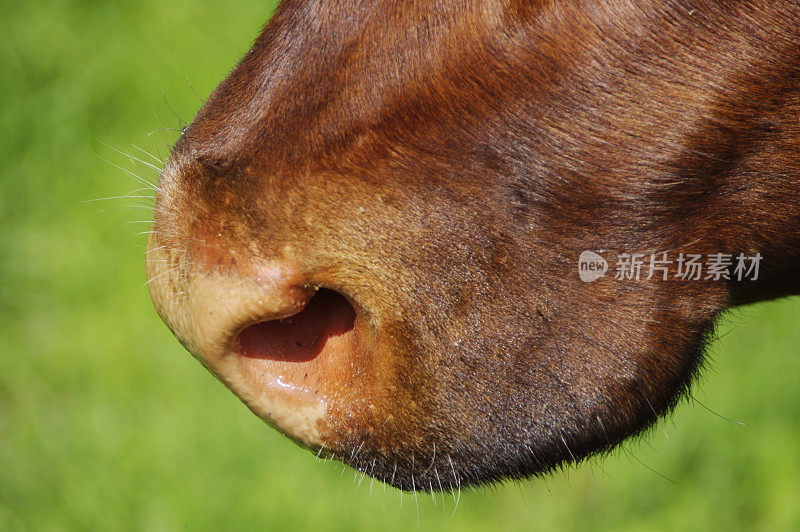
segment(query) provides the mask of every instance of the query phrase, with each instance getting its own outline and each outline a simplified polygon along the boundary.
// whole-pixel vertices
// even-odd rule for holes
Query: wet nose
[[[347,390],[358,377],[356,330],[357,313],[350,301],[340,292],[309,283],[309,278],[286,260],[251,260],[242,268],[208,269],[198,257],[180,259],[153,234],[148,245],[147,270],[151,295],[158,312],[182,343],[258,415],[288,436],[308,447],[317,448],[324,444],[318,428],[330,406],[348,394]]]

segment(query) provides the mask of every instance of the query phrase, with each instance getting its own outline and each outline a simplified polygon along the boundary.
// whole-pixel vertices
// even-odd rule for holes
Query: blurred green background
[[[1,10],[0,92],[1,96],[0,245],[0,530],[47,529],[137,530],[290,528],[315,530],[422,529],[635,530],[800,530],[800,327],[796,324],[800,301],[782,301],[743,309],[725,319],[694,397],[721,415],[748,423],[746,427],[724,420],[696,402],[682,402],[675,415],[643,438],[610,455],[547,479],[491,487],[462,494],[456,513],[452,496],[402,496],[329,462],[320,463],[259,421],[180,347],[152,310],[143,277],[143,235],[150,212],[135,207],[137,200],[84,201],[129,193],[140,186],[117,166],[152,179],[155,171],[116,152],[115,147],[144,157],[132,144],[165,156],[179,119],[189,120],[204,97],[244,53],[273,7],[268,1],[52,1],[5,2]]]

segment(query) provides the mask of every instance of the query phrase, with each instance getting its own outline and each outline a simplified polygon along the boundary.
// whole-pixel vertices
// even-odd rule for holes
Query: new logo
[[[591,251],[583,251],[579,258],[579,274],[580,278],[583,282],[590,283],[595,281],[605,276],[609,268],[608,262],[603,257],[596,253]]]

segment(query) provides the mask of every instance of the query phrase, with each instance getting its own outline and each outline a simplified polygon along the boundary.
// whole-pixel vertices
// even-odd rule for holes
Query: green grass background
[[[130,200],[87,203],[83,200],[124,194],[138,187],[130,176],[107,161],[152,179],[156,172],[115,152],[109,145],[133,152],[132,143],[165,155],[175,133],[154,129],[179,126],[161,93],[177,115],[188,121],[206,95],[245,51],[272,8],[270,2],[156,1],[3,1],[0,13],[0,157],[0,530],[137,530],[216,529],[403,530],[407,528],[469,530],[800,530],[800,331],[796,299],[741,309],[724,322],[694,397],[710,408],[747,426],[725,421],[694,402],[682,402],[675,415],[645,437],[608,456],[548,478],[462,493],[456,514],[452,496],[402,496],[329,462],[320,463],[259,421],[180,347],[154,314],[144,283],[142,235],[149,212],[129,207]]]

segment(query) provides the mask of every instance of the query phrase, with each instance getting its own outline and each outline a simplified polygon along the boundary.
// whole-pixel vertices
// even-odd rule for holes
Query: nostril
[[[242,330],[238,337],[241,356],[285,362],[307,362],[318,356],[330,338],[344,334],[353,329],[355,318],[355,312],[352,306],[344,296],[335,291],[327,289],[320,289],[301,311],[291,316],[257,323]]]

